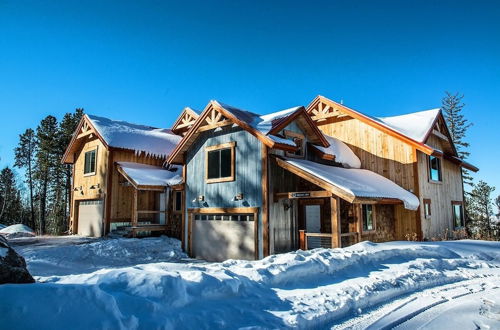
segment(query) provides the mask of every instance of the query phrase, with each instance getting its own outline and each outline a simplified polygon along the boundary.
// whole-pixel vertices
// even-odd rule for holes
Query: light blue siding
[[[187,177],[185,188],[186,198],[186,208],[217,207],[259,207],[260,213],[262,209],[262,186],[261,182],[262,170],[261,150],[262,144],[256,137],[238,127],[225,127],[220,132],[210,131],[201,133],[194,143],[188,150],[186,155]],[[235,154],[235,180],[230,182],[210,183],[205,183],[205,147],[236,141]],[[261,215],[258,221],[259,255],[262,256],[262,234]],[[232,201],[233,197],[239,193],[243,193],[244,201]],[[192,201],[201,195],[205,197],[205,202]]]

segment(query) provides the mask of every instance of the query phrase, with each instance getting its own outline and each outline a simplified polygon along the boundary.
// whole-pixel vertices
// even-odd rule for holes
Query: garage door
[[[192,214],[192,233],[191,237],[192,243],[192,253],[194,257],[203,259],[209,261],[221,261],[229,259],[236,259],[255,260],[255,218],[254,214]]]
[[[101,237],[103,230],[103,200],[90,200],[88,201],[82,201],[79,203],[78,224],[78,235],[96,237]]]

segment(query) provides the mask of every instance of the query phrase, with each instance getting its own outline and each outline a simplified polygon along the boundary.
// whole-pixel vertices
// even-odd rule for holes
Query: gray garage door
[[[90,200],[88,201],[82,201],[79,203],[78,224],[78,235],[96,237],[101,237],[103,230],[103,200]]]
[[[209,261],[221,261],[229,259],[236,259],[255,260],[255,219],[253,214],[196,214],[193,215],[192,232],[192,247],[194,257],[203,259]]]

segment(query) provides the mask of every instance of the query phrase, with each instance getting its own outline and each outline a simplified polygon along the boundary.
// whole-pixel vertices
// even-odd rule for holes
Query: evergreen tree
[[[469,143],[465,141],[467,129],[473,125],[463,116],[462,111],[465,105],[462,100],[464,96],[457,93],[453,94],[445,91],[446,95],[442,100],[442,108],[443,114],[448,126],[452,140],[457,150],[458,154],[461,159],[467,159],[470,154],[467,150]],[[472,178],[469,171],[462,169],[464,184],[472,186]]]
[[[495,204],[497,208],[497,212],[499,212],[495,215],[500,218],[500,194],[495,200]]]
[[[491,220],[493,213],[491,194],[496,189],[485,182],[481,180],[479,183],[473,185],[473,188],[470,193],[467,202],[470,219],[468,225],[473,233],[492,238],[492,229]]]
[[[0,223],[8,225],[19,223],[23,223],[22,214],[22,206],[21,195],[17,187],[17,185],[14,172],[8,167],[5,167],[0,173]]]
[[[35,222],[34,193],[33,167],[35,163],[36,145],[36,139],[34,131],[31,129],[27,129],[24,133],[19,136],[19,145],[15,149],[15,162],[14,166],[25,169],[26,179],[27,185],[28,183],[29,194],[30,216],[28,224],[31,228],[36,229]]]
[[[46,224],[47,216],[49,190],[49,181],[53,184],[58,184],[57,179],[51,176],[54,174],[54,164],[60,160],[57,157],[57,143],[59,134],[57,120],[54,116],[49,115],[41,121],[36,131],[37,145],[38,146],[36,154],[36,168],[34,172],[34,176],[38,184],[39,216],[40,234],[45,234],[47,228]],[[54,199],[49,199],[52,203]]]

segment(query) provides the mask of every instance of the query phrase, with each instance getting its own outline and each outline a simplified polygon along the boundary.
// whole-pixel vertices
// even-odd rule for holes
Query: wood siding
[[[78,203],[82,200],[104,199],[107,183],[108,151],[99,139],[94,137],[81,146],[76,153],[74,157],[75,161],[73,169],[73,188],[77,188],[72,190],[72,197],[70,217],[70,228],[73,233],[77,232]],[[94,175],[84,175],[84,171],[85,153],[97,148],[96,161],[96,170]],[[91,189],[92,186],[97,187],[97,184],[99,188]]]
[[[446,232],[450,233],[454,230],[453,221],[452,208],[451,201],[463,201],[463,192],[461,172],[461,167],[445,159],[441,158],[442,170],[442,183],[429,182],[428,156],[421,152],[418,152],[418,168],[420,191],[420,202],[423,206],[423,199],[431,199],[431,216],[426,220],[423,207],[420,208],[420,214],[423,234],[425,239],[430,239],[434,237],[442,237]],[[428,139],[427,144],[439,150],[443,150],[444,142],[432,134]]]
[[[186,211],[191,208],[209,207],[214,208],[259,207],[258,227],[259,257],[263,255],[262,236],[262,218],[260,214],[262,205],[262,162],[261,153],[262,143],[254,136],[238,127],[228,126],[218,132],[208,131],[201,133],[193,144],[187,151],[186,157],[187,175],[185,190]],[[205,147],[226,143],[236,141],[235,152],[235,180],[227,182],[205,183]],[[243,201],[232,201],[233,197],[239,193],[243,193]],[[204,195],[204,201],[195,201],[200,195]],[[188,235],[188,228],[185,228],[185,235]]]
[[[324,133],[337,138],[346,143],[361,160],[361,167],[377,173],[389,179],[404,188],[418,195],[419,188],[415,171],[416,153],[413,147],[398,139],[358,120],[354,119],[347,120],[318,126]],[[399,240],[404,239],[406,234],[419,233],[418,212],[406,210],[402,205],[394,205],[395,234],[394,238]]]

